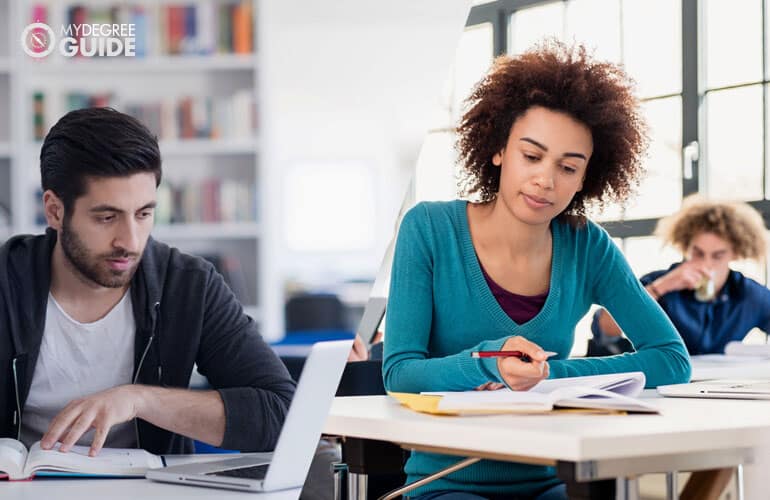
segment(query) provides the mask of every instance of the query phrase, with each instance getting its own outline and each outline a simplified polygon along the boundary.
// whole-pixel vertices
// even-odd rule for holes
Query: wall
[[[260,115],[265,137],[262,160],[271,190],[264,201],[265,216],[271,220],[268,232],[270,252],[269,260],[284,277],[319,284],[349,277],[373,277],[393,232],[393,225],[425,134],[438,104],[471,3],[465,0],[393,1],[386,2],[343,0],[331,2],[289,1],[263,1],[259,15],[259,46],[263,72],[260,76],[264,99]],[[352,165],[371,171],[373,204],[372,230],[362,232],[363,249],[304,252],[291,249],[286,237],[285,200],[282,191],[294,188],[285,184],[298,164],[323,171],[331,165]],[[322,208],[324,197],[350,199],[347,210],[362,210],[362,200],[340,185],[306,197],[315,201],[297,211],[310,214]],[[335,220],[328,220],[322,231],[334,232]]]

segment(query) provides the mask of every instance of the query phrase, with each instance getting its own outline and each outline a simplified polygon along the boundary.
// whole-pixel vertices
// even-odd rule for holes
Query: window
[[[555,37],[569,44],[575,42],[583,44],[595,57],[623,64],[637,83],[638,94],[644,101],[643,111],[650,127],[651,144],[645,164],[648,174],[634,198],[624,212],[621,207],[610,207],[601,213],[591,212],[593,217],[603,221],[661,217],[679,209],[683,188],[681,172],[682,159],[681,38],[681,2],[668,0],[569,0],[553,2],[515,9],[510,13],[508,54],[518,54],[547,37]]]

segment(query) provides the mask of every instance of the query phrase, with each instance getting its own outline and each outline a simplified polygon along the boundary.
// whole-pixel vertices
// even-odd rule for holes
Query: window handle
[[[692,141],[683,148],[683,179],[689,180],[693,178],[693,164],[699,161],[699,145],[697,141]]]

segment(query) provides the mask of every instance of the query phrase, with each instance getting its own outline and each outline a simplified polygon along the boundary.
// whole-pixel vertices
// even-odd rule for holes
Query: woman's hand
[[[510,357],[498,358],[497,363],[498,371],[505,382],[511,389],[519,391],[527,390],[549,376],[549,367],[545,351],[538,345],[520,336],[514,336],[507,339],[501,350],[519,351],[529,357],[531,361],[525,361],[516,357]]]
[[[486,383],[481,385],[475,388],[474,390],[479,391],[492,391],[501,389],[505,387],[505,385],[501,383],[493,382],[488,382]]]
[[[698,287],[704,279],[709,279],[711,275],[708,270],[701,265],[690,261],[686,261],[670,272],[662,276],[653,282],[654,289],[661,295],[671,292],[685,289],[692,290]]]

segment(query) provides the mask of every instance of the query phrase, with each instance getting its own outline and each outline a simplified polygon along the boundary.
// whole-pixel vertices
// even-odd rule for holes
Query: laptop
[[[770,399],[770,380],[766,379],[723,379],[694,382],[686,384],[679,384],[659,386],[656,391],[662,395],[668,397],[703,398],[746,399]]]
[[[301,487],[305,480],[352,345],[352,339],[343,341],[321,342],[314,344],[306,361],[272,458],[245,456],[218,461],[186,464],[148,470],[146,478],[158,481],[248,491],[269,491]],[[255,433],[260,423],[255,422]]]

